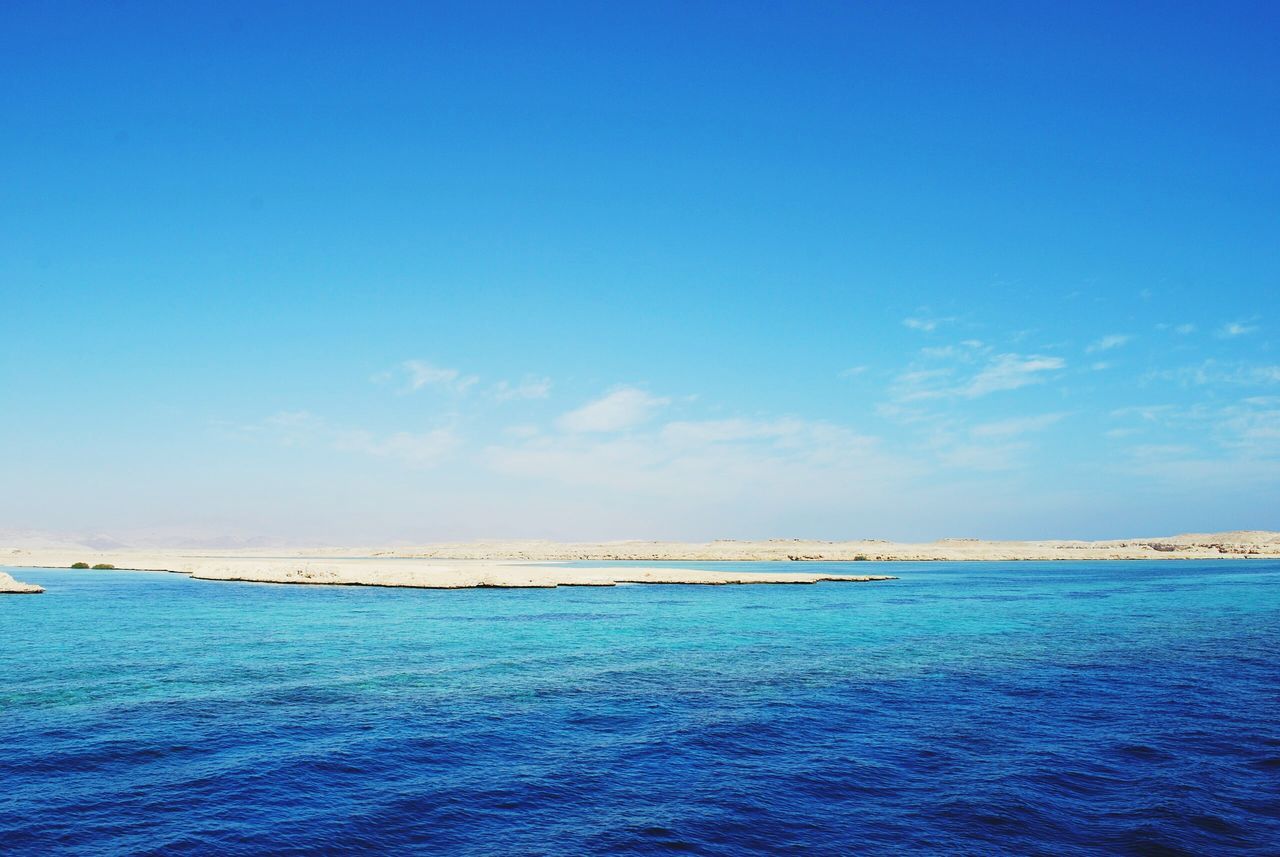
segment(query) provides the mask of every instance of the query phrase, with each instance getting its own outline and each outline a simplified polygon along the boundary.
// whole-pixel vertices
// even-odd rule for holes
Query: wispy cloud
[[[491,446],[485,453],[489,465],[499,473],[575,485],[590,485],[635,496],[665,497],[674,502],[729,502],[749,492],[767,489],[765,503],[811,503],[835,496],[873,496],[873,486],[895,475],[900,480],[911,478],[918,468],[880,451],[877,440],[832,423],[787,418],[771,420],[743,419],[676,421],[624,434],[566,432],[552,436],[538,436],[519,443]]]
[[[1037,355],[1024,355],[1015,353],[993,354],[988,347],[974,347],[967,351],[948,346],[943,348],[923,349],[921,354],[930,361],[945,360],[947,365],[917,364],[898,374],[888,392],[896,403],[953,397],[976,398],[996,392],[1016,389],[1045,381],[1055,372],[1066,367],[1066,362],[1060,357]],[[983,367],[974,373],[974,366]]]
[[[1086,353],[1094,353],[1107,351],[1121,347],[1131,341],[1132,336],[1124,334],[1113,334],[1102,337],[1091,343],[1086,349]]]
[[[1040,415],[1012,418],[984,423],[974,426],[970,432],[974,437],[985,438],[1006,438],[1017,437],[1030,433],[1041,431],[1060,421],[1065,415],[1061,413],[1050,413]]]
[[[937,322],[913,317],[910,317],[903,320],[903,325],[910,329],[928,332],[935,330],[937,326]]]
[[[1254,397],[1217,409],[1195,408],[1172,415],[1181,436],[1174,442],[1139,444],[1129,448],[1130,467],[1134,472],[1162,482],[1175,489],[1192,486],[1199,496],[1209,490],[1226,490],[1234,493],[1254,486],[1273,485],[1280,479],[1280,397]]]
[[[654,396],[646,391],[633,387],[621,387],[560,417],[557,424],[566,431],[577,433],[588,432],[614,432],[631,428],[645,421],[658,409],[670,403],[669,399]]]
[[[661,435],[664,440],[678,446],[796,438],[809,429],[809,424],[797,419],[757,420],[739,419],[679,421],[669,422],[661,428]]]
[[[1112,410],[1110,414],[1111,417],[1120,419],[1135,417],[1148,422],[1161,421],[1177,410],[1175,406],[1170,404],[1157,404],[1155,405],[1140,405],[1128,406]]]
[[[1257,325],[1248,323],[1244,321],[1234,321],[1225,324],[1220,327],[1217,332],[1218,336],[1224,338],[1233,338],[1253,333],[1258,329]]]
[[[1174,381],[1183,385],[1209,386],[1220,385],[1245,386],[1265,386],[1280,383],[1280,365],[1270,364],[1257,364],[1240,361],[1226,362],[1208,358],[1197,365],[1186,366],[1149,373],[1143,379],[1148,381],[1155,380]]]
[[[958,391],[961,395],[972,398],[1000,391],[1011,390],[1043,382],[1054,372],[1064,369],[1066,364],[1062,358],[1037,355],[1002,354],[996,356],[988,366]]]
[[[1201,403],[1183,406],[1165,405],[1130,407],[1111,412],[1116,418],[1137,417],[1142,421],[1141,430],[1131,425],[1114,428],[1108,433],[1115,438],[1141,433],[1163,435],[1158,441],[1134,445],[1128,449],[1131,462],[1138,471],[1171,483],[1220,486],[1263,482],[1280,478],[1280,396],[1249,396],[1224,405]]]
[[[957,443],[940,447],[936,451],[937,460],[942,466],[952,469],[979,471],[1008,471],[1018,467],[1027,448],[1026,444],[1010,443]]]
[[[549,396],[552,385],[550,378],[527,377],[520,382],[515,384],[504,380],[497,383],[492,387],[492,395],[499,401],[544,399]]]
[[[1244,399],[1223,409],[1215,427],[1226,446],[1244,453],[1255,459],[1280,459],[1280,396],[1258,396]]]
[[[408,374],[408,385],[414,391],[430,386],[440,386],[455,392],[464,392],[478,381],[478,377],[474,375],[465,375],[456,369],[437,367],[419,360],[408,360],[402,365]]]
[[[397,460],[415,467],[429,467],[438,464],[460,446],[460,439],[451,428],[439,427],[421,432],[399,431],[388,433],[334,426],[321,417],[306,411],[278,412],[257,424],[243,427],[244,433],[291,447],[315,447]]]
[[[891,398],[896,402],[908,402],[945,397],[953,392],[950,388],[955,374],[955,369],[951,367],[935,367],[933,368],[912,368],[898,374],[889,390]]]
[[[363,430],[347,430],[333,432],[332,445],[334,449],[399,460],[417,467],[430,467],[438,464],[459,446],[460,440],[451,429],[439,428],[417,433],[400,431],[385,435]]]
[[[393,369],[378,373],[372,377],[376,383],[384,384],[398,382],[401,393],[413,392],[432,387],[446,390],[453,393],[464,393],[478,382],[478,376],[466,374],[457,369],[437,366],[418,359],[410,359],[403,362]]]
[[[914,316],[903,319],[902,324],[906,327],[910,329],[928,333],[934,331],[942,324],[946,323],[952,319]]]

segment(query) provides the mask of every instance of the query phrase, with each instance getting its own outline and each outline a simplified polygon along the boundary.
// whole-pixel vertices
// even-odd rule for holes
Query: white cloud
[[[1215,428],[1223,445],[1245,453],[1252,457],[1273,459],[1280,455],[1280,397],[1259,396],[1244,399],[1222,410]]]
[[[879,449],[877,440],[832,423],[786,418],[771,420],[736,419],[669,422],[658,427],[619,435],[575,433],[535,437],[520,443],[492,446],[484,453],[491,468],[506,475],[547,480],[568,485],[605,488],[633,499],[638,496],[663,497],[681,503],[691,500],[732,502],[764,491],[761,501],[776,506],[785,496],[789,501],[809,503],[822,496],[871,496],[870,487],[895,478],[900,481],[912,477],[918,468],[910,462],[897,462]]]
[[[914,317],[909,317],[904,319],[902,323],[907,328],[924,332],[933,332],[939,325],[939,320]]]
[[[1129,406],[1112,410],[1109,415],[1115,418],[1124,418],[1135,416],[1145,421],[1154,422],[1163,421],[1176,411],[1175,406],[1170,404],[1161,404],[1157,405],[1145,405]]]
[[[296,447],[316,447],[398,460],[416,467],[432,466],[439,463],[460,445],[460,440],[452,429],[441,427],[418,433],[402,431],[386,434],[381,434],[367,430],[334,427],[322,418],[305,411],[276,413],[256,425],[244,427],[244,432],[252,436],[263,437],[285,446]]]
[[[992,349],[976,341],[965,341],[966,350],[951,346],[921,349],[923,359],[897,375],[888,391],[893,402],[906,402],[955,397],[975,398],[999,391],[1015,389],[1044,381],[1053,372],[1065,368],[1065,361],[1057,357],[1011,353],[992,355]],[[940,360],[946,365],[935,365]]]
[[[387,383],[399,378],[401,382],[401,392],[414,392],[427,387],[436,387],[455,393],[464,393],[480,380],[474,375],[465,375],[459,370],[452,368],[438,367],[421,360],[413,359],[404,361],[394,369],[379,373],[372,378],[376,383]]]
[[[1042,430],[1060,421],[1065,415],[1060,413],[1050,413],[1041,415],[1012,418],[984,423],[974,426],[970,432],[974,437],[989,438],[1004,438],[1015,437]]]
[[[1222,325],[1217,332],[1220,337],[1227,338],[1232,338],[1253,333],[1258,329],[1256,325],[1249,324],[1242,321],[1236,321]]]
[[[504,380],[499,382],[493,386],[492,391],[493,396],[500,401],[544,399],[548,397],[552,386],[550,378],[527,377],[517,385]]]
[[[915,368],[900,373],[895,379],[890,391],[892,398],[898,402],[915,401],[943,397],[953,392],[947,388],[956,371],[948,367],[923,369]]]
[[[1174,381],[1184,385],[1208,386],[1221,385],[1246,386],[1263,386],[1280,383],[1280,365],[1254,364],[1240,361],[1234,362],[1224,362],[1212,359],[1208,359],[1198,364],[1154,372],[1145,376],[1145,380],[1161,380]]]
[[[1026,444],[986,444],[961,443],[937,449],[938,461],[944,466],[955,469],[982,471],[1007,471],[1018,467],[1026,448]]]
[[[612,432],[631,428],[645,421],[658,409],[668,404],[670,399],[656,397],[643,390],[632,387],[622,387],[561,416],[557,424],[568,432]]]
[[[323,427],[323,420],[307,411],[281,411],[263,420],[261,424],[243,427],[246,432],[252,434],[264,434],[272,436],[282,445],[289,446],[301,445],[314,438]]]
[[[1048,373],[1064,369],[1066,365],[1062,358],[1036,355],[1002,354],[997,356],[972,380],[957,391],[961,395],[972,398],[999,391],[1011,390],[1045,381]]]
[[[805,431],[806,423],[796,419],[783,419],[768,421],[737,419],[722,420],[676,421],[667,423],[661,430],[661,435],[664,440],[677,445],[705,444],[757,440],[793,438]]]
[[[864,365],[860,365],[847,368],[839,373],[839,377],[847,378],[859,376],[867,371],[868,367]]]
[[[1196,325],[1189,323],[1184,323],[1178,325],[1173,328],[1175,332],[1181,335],[1186,335],[1196,332]]]
[[[444,427],[417,433],[403,431],[381,436],[365,430],[348,430],[333,432],[332,448],[342,451],[361,453],[379,457],[396,459],[417,467],[428,467],[439,463],[459,445],[459,440],[452,430]]]
[[[1113,334],[1102,337],[1090,344],[1086,349],[1086,353],[1093,353],[1111,350],[1122,346],[1131,341],[1132,337],[1124,334]]]

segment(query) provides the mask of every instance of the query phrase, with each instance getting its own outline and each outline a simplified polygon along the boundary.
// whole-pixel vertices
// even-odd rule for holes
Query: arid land
[[[633,541],[571,544],[542,541],[495,541],[388,548],[194,549],[122,548],[102,549],[76,544],[0,547],[0,564],[9,567],[67,568],[77,563],[127,569],[184,573],[196,579],[284,583],[432,588],[606,586],[628,583],[734,584],[856,582],[891,579],[886,575],[776,571],[708,570],[627,566],[613,563],[620,560],[661,562],[712,561],[828,562],[1202,559],[1280,558],[1280,533],[1268,531],[1238,531],[1221,533],[1100,541],[985,541],[973,539],[947,539],[926,543],[901,543],[878,540],[834,541],[781,540],[692,543]],[[553,563],[571,561],[606,562],[597,567],[567,567]]]

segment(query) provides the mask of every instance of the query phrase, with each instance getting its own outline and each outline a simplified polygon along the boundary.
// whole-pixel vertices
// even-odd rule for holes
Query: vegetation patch
[[[100,563],[92,566],[93,569],[102,570],[108,570],[116,568],[114,565],[105,563]]]
[[[71,565],[70,568],[75,569],[89,569],[90,565],[85,562],[76,562]]]

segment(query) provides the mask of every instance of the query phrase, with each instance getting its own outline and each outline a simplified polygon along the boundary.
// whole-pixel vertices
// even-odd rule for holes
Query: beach
[[[84,555],[39,551],[30,553],[8,553],[6,565],[45,568],[100,567],[89,571],[122,570],[181,573],[198,580],[285,584],[395,587],[427,589],[596,587],[623,584],[675,584],[700,585],[765,584],[812,584],[822,582],[867,582],[893,579],[887,575],[836,573],[769,572],[641,567],[619,564],[581,567],[556,564],[459,560],[448,561],[389,558],[322,558],[204,557],[175,553],[119,552],[91,554],[92,563],[70,557]],[[39,589],[14,589],[35,592]]]
[[[903,543],[878,540],[836,541],[776,540],[695,543],[636,541],[567,544],[544,541],[497,541],[398,547],[310,547],[264,550],[121,548],[103,550],[76,544],[4,547],[0,559],[7,567],[67,568],[77,563],[126,569],[183,573],[199,580],[452,589],[494,587],[611,586],[624,583],[716,585],[747,584],[810,584],[822,582],[870,582],[892,578],[885,574],[799,572],[786,569],[788,562],[1028,561],[1185,560],[1280,557],[1280,533],[1265,531],[1230,532],[1100,541],[988,541],[973,539],[947,539],[926,543]],[[640,567],[623,565],[620,561],[717,563],[730,562],[777,563],[776,570],[695,569],[684,567]]]

